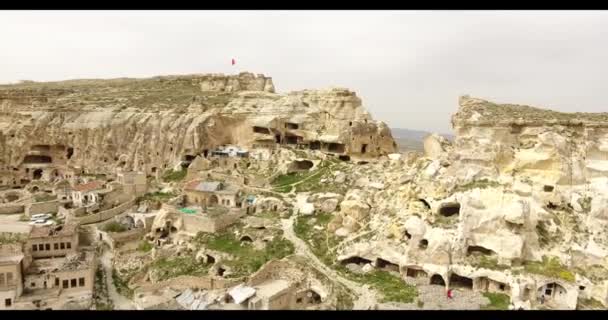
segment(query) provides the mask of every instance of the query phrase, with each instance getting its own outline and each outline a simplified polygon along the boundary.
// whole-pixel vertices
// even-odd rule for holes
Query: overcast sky
[[[388,122],[388,126],[451,133],[450,117],[457,109],[458,96],[464,94],[496,101],[544,106],[563,111],[608,112],[608,12],[592,11],[294,11],[0,11],[0,83],[24,80],[44,81],[83,78],[143,77],[169,74],[254,72],[271,76],[278,92],[336,86],[347,87],[357,92],[374,118]],[[238,62],[234,67],[229,64],[232,57]]]

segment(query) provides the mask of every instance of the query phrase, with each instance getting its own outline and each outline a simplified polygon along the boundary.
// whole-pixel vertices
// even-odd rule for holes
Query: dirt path
[[[375,292],[370,289],[368,285],[363,285],[344,278],[335,271],[328,267],[315,256],[310,250],[307,244],[294,233],[293,226],[295,220],[295,216],[290,217],[292,218],[282,220],[282,228],[284,233],[284,237],[293,243],[297,254],[307,257],[313,266],[329,278],[342,284],[357,295],[357,300],[354,301],[354,310],[363,310],[374,309],[377,304]]]
[[[132,301],[121,295],[117,291],[114,285],[112,275],[113,266],[112,265],[113,255],[111,251],[106,249],[103,253],[100,260],[104,271],[107,284],[109,298],[113,303],[115,310],[135,310],[136,308]]]

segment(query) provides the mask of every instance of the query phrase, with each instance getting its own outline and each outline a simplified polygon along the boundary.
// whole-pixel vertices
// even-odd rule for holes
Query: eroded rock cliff
[[[374,121],[364,108],[355,93],[343,88],[295,92],[284,95],[276,93],[271,79],[262,75],[242,73],[236,76],[214,75],[166,76],[145,79],[81,80],[46,83],[28,83],[0,86],[0,185],[19,186],[36,179],[68,176],[75,171],[83,170],[87,173],[112,173],[117,167],[127,170],[142,170],[151,175],[173,167],[181,161],[191,161],[197,154],[206,154],[216,147],[225,144],[236,144],[247,148],[272,147],[279,143],[310,149],[318,149],[338,155],[375,156],[393,152],[396,147],[388,127],[382,122]]]

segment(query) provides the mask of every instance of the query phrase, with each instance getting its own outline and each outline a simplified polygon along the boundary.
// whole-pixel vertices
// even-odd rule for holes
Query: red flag
[[[235,60],[233,57],[232,61],[232,65],[235,65]]]

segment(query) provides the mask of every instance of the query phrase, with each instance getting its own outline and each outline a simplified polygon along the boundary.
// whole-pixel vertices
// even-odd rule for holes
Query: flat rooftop
[[[62,225],[56,226],[40,226],[32,228],[32,230],[30,234],[30,238],[41,238],[57,236],[72,236],[76,231],[78,225],[74,223],[67,223]]]
[[[90,268],[95,256],[94,252],[90,251],[80,251],[62,258],[52,258],[34,259],[27,271],[27,273],[37,273],[42,271],[46,272],[67,271],[80,270]]]

